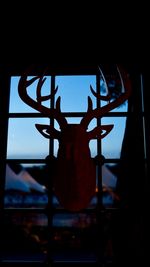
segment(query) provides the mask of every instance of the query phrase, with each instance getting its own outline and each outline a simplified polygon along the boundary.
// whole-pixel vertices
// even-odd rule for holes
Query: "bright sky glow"
[[[13,119],[9,119],[8,145],[8,149],[7,154],[8,158],[17,158],[22,159],[26,158],[29,159],[33,158],[37,159],[42,158],[44,159],[48,154],[49,149],[48,146],[48,139],[44,138],[37,130],[35,127],[35,123],[48,124],[49,120],[45,118],[24,118],[22,119],[18,118]],[[90,90],[90,84],[95,90],[96,86],[96,76],[56,76],[56,87],[58,84],[58,91],[56,97],[61,96],[61,110],[64,112],[86,112],[87,110],[88,96],[90,96],[92,100],[94,109],[96,104],[96,99],[92,94]],[[113,118],[102,118],[102,124],[114,124],[114,128],[112,130],[102,141],[102,151],[103,155],[107,158],[119,158],[122,141],[124,133],[126,118]],[[33,109],[25,104],[20,98],[18,94],[18,85],[19,77],[12,77],[11,83],[10,106],[9,110],[11,113],[26,112],[38,112]],[[51,82],[48,76],[42,90],[42,95],[48,95],[49,93]],[[96,141],[92,140],[90,143],[91,156],[95,156],[97,155]],[[36,82],[28,89],[29,95],[35,99],[36,87]],[[81,118],[67,118],[69,123],[80,123]],[[127,111],[127,103],[116,109],[113,111]],[[95,121],[93,120],[89,126],[89,131],[95,127]],[[58,144],[55,140],[55,154],[57,154]],[[44,105],[49,106],[48,100]],[[55,127],[58,128],[58,124],[56,123]]]

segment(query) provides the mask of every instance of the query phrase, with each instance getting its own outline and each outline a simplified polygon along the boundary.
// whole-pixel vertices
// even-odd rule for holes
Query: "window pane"
[[[26,159],[24,158],[31,159],[35,158],[40,159],[44,159],[49,153],[49,140],[41,135],[38,131],[35,126],[36,123],[46,124],[48,125],[50,120],[42,118],[35,119],[27,118],[29,119],[21,118],[23,119],[17,118],[15,119],[9,119],[8,137],[7,158],[11,158]]]
[[[127,112],[128,110],[128,101],[125,101],[124,103],[115,108],[110,111],[111,112]],[[107,102],[105,101],[106,102],[102,101],[101,102],[102,107],[103,106],[107,105]]]
[[[96,191],[95,190],[95,195],[94,195],[86,208],[88,209],[92,209],[96,207],[97,203]],[[61,204],[60,204],[58,199],[54,194],[53,201],[53,206],[54,204],[55,208],[62,209],[65,207],[61,206]]]
[[[101,125],[106,125],[113,124],[114,126],[111,131],[107,136],[102,139],[102,154],[103,154],[105,158],[120,158],[121,148],[125,130],[126,122],[126,117],[114,117],[112,118],[103,118],[101,123],[103,124]]]
[[[53,216],[53,226],[56,227],[71,227],[82,228],[89,227],[92,223],[96,223],[96,219],[93,213],[88,214],[84,213],[58,213]]]
[[[97,140],[95,139],[91,139],[89,143],[90,150],[91,152],[91,156],[92,158],[96,156],[97,156]],[[96,119],[92,119],[88,126],[88,128],[87,132],[89,132],[93,130],[94,130],[95,127],[97,127],[97,120]]]
[[[10,98],[10,101],[9,112],[13,113],[24,112],[36,112],[36,110],[32,108],[23,102],[18,93],[18,84],[20,77],[12,77],[11,80]],[[51,94],[50,93],[51,81],[50,77],[46,77],[46,80],[43,85],[42,88],[41,92],[42,96]],[[38,81],[35,81],[32,85],[27,88],[27,92],[31,98],[33,98],[36,102],[36,90]],[[48,107],[49,107],[49,99],[48,101],[44,101],[44,105]],[[29,81],[32,78],[34,77],[29,77]]]
[[[25,261],[31,261],[34,259],[37,261],[44,261],[46,258],[48,238],[48,219],[45,213],[45,209],[48,202],[48,198],[46,186],[46,173],[44,164],[34,164],[36,165],[28,164],[18,164],[12,163],[6,166],[5,193],[4,200],[5,214],[7,214],[4,225],[3,234],[3,243],[4,255],[6,255],[6,259],[12,261],[16,260]],[[22,208],[22,211],[18,211],[17,208]],[[40,207],[40,211],[38,210]]]
[[[47,174],[46,164],[23,164],[21,165],[13,162],[6,166],[5,192],[4,205],[8,208],[45,208],[48,203],[48,191],[49,179],[52,179],[52,174],[50,168]],[[115,191],[117,180],[117,165],[113,164],[106,164],[102,166],[102,173],[103,195],[102,194],[103,201],[104,206],[113,206],[116,195],[115,197]],[[97,203],[96,191],[95,194],[91,200],[87,208],[95,208]],[[58,199],[57,199],[54,194],[53,199],[53,204],[55,208],[63,208],[59,203]]]
[[[104,96],[108,95],[109,94],[111,98],[111,102],[112,102],[116,99],[120,97],[120,96],[124,91],[123,85],[122,82],[124,83],[124,81],[122,80],[121,82],[120,76],[115,66],[115,69],[107,74],[107,72],[105,73],[106,72],[102,73],[105,75],[101,75],[100,84],[100,94]],[[117,112],[126,112],[128,107],[128,101],[125,101],[125,102],[112,110],[110,111]],[[101,106],[107,105],[107,101],[101,101]],[[106,78],[105,76],[106,74]],[[121,78],[123,79],[123,77]]]
[[[115,164],[104,164],[102,167],[102,180],[103,196],[102,201],[103,199],[103,205],[106,207],[113,207],[118,200],[118,197],[116,193],[115,193],[117,181],[117,172],[115,170]]]
[[[4,261],[7,261],[12,263],[16,261],[17,262],[19,261],[23,263],[31,261],[32,262],[37,261],[43,262],[46,260],[46,256],[45,252],[47,249],[48,232],[47,221],[47,216],[43,213],[38,214],[34,212],[19,212],[14,210],[13,213],[9,213],[5,215],[3,229],[1,239],[2,243],[1,252],[3,256],[1,259],[4,257]]]
[[[48,179],[46,169],[46,165],[42,164],[23,164],[23,165],[12,162],[6,165],[5,189],[4,205],[8,208],[45,208],[47,205],[48,201],[47,188],[48,190],[47,182],[48,184]]]
[[[96,80],[96,76],[57,76],[56,79],[56,86],[57,84],[59,89],[57,94],[61,96],[61,110],[64,112],[86,112],[87,110],[88,104],[87,97],[89,96],[92,98],[94,106],[95,106],[96,101],[90,90],[90,85],[92,85],[94,89],[95,88]]]
[[[56,257],[56,259],[58,259],[58,255],[61,260],[69,259],[73,260],[75,256],[75,261],[82,261],[84,257],[84,261],[89,261],[87,260],[93,258],[95,254],[94,251],[96,243],[96,217],[94,213],[87,214],[85,213],[72,214],[72,213],[66,214],[68,213],[61,214],[57,213],[59,214],[54,215],[53,222],[54,231],[53,238],[53,246]],[[88,255],[89,250],[90,251],[90,255]]]

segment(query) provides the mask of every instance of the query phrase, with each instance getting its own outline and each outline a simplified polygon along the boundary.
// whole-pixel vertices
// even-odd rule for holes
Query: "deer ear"
[[[37,129],[44,137],[48,138],[52,137],[50,138],[59,139],[60,137],[60,133],[62,133],[56,130],[56,129],[49,125],[47,125],[35,124],[35,125]]]
[[[89,132],[88,131],[89,139],[89,140],[94,139],[100,139],[104,138],[108,133],[109,135],[109,133],[112,129],[114,125],[103,125],[96,127],[96,128]]]

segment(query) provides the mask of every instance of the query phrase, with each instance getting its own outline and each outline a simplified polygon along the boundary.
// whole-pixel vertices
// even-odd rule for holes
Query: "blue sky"
[[[48,139],[44,138],[35,128],[35,123],[48,124],[49,120],[45,118],[25,118],[23,119],[18,118],[14,119],[9,119],[8,146],[7,158],[32,159],[30,158],[44,159],[48,154],[49,149],[48,146]],[[59,88],[56,96],[61,96],[61,110],[64,112],[85,112],[87,109],[87,99],[89,95],[93,102],[94,109],[96,104],[96,99],[92,94],[90,90],[90,84],[94,88],[96,88],[96,76],[56,76],[56,84]],[[121,145],[125,127],[126,118],[118,118],[113,117],[109,118],[102,118],[102,124],[114,124],[114,128],[102,141],[102,151],[103,155],[107,158],[119,158]],[[20,98],[18,94],[18,85],[19,77],[12,77],[11,82],[11,89],[9,110],[13,113],[16,112],[37,112],[25,104]],[[50,77],[47,78],[42,90],[42,94],[45,95],[49,94],[50,82]],[[97,153],[96,148],[96,141],[92,140],[90,143],[91,156],[96,156]],[[36,81],[28,90],[30,96],[35,98],[36,88]],[[68,118],[68,123],[80,123],[81,118]],[[127,111],[127,104],[126,104],[113,111]],[[89,126],[89,130],[93,129],[96,125],[96,121],[94,119]],[[58,144],[55,140],[55,154],[57,154]],[[49,104],[48,102],[45,102],[45,106]],[[58,125],[56,122],[55,126],[57,129]]]

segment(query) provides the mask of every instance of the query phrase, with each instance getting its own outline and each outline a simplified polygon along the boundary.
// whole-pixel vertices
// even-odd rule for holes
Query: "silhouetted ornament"
[[[81,120],[80,124],[69,124],[60,109],[60,95],[57,99],[55,108],[48,108],[41,103],[55,96],[58,89],[59,88],[53,89],[52,94],[47,96],[41,96],[41,90],[46,78],[37,76],[28,80],[28,73],[26,73],[19,79],[18,91],[21,99],[27,104],[47,117],[55,119],[59,123],[60,131],[56,130],[52,125],[45,125],[37,124],[35,125],[38,130],[44,137],[57,139],[59,142],[59,147],[56,161],[55,162],[55,169],[53,172],[53,186],[54,192],[62,206],[66,209],[72,211],[78,211],[87,208],[92,198],[95,194],[96,186],[96,167],[91,155],[89,145],[90,140],[95,139],[103,139],[112,129],[114,125],[100,125],[96,127],[91,131],[87,131],[89,123],[95,118],[101,118],[109,112],[120,105],[129,98],[131,89],[129,77],[122,68],[117,68],[121,86],[123,91],[116,99],[111,101],[111,99],[106,80],[100,68],[100,74],[105,84],[107,95],[101,95],[95,92],[91,85],[90,88],[93,95],[98,99],[108,102],[106,105],[93,109],[93,104],[91,99],[88,95],[88,107],[87,112]],[[31,84],[38,79],[36,100],[32,99],[27,92],[27,87],[31,85]],[[99,160],[102,160],[101,165],[105,162],[103,156],[102,156],[96,158],[96,163],[100,164]],[[48,160],[52,162],[55,159],[49,156]]]

